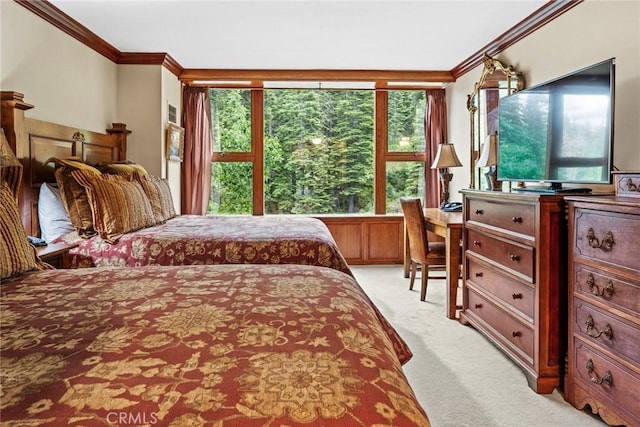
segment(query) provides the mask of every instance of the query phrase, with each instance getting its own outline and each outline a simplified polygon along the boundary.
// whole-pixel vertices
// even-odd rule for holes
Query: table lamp
[[[440,169],[440,178],[442,186],[441,208],[443,208],[445,204],[449,202],[449,184],[453,176],[453,174],[448,171],[448,168],[453,167],[459,167],[463,165],[458,158],[453,144],[449,143],[440,143],[438,147],[437,153],[433,163],[431,169]]]
[[[484,174],[487,182],[487,190],[496,191],[501,191],[501,184],[497,179],[497,134],[493,134],[487,136],[483,145],[480,156],[476,164],[477,167],[489,167],[488,171]]]

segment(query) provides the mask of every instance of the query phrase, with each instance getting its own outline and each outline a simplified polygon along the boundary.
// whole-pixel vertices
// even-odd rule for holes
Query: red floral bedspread
[[[197,266],[54,270],[29,273],[2,283],[0,373],[2,388],[0,403],[3,425],[71,425],[94,426],[135,424],[181,426],[189,425],[226,426],[428,426],[428,419],[403,375],[400,360],[406,360],[411,354],[394,330],[379,321],[381,316],[353,278],[334,269],[295,265],[223,265]]]
[[[76,232],[66,236],[61,240],[78,242],[80,246],[71,251],[71,267],[167,265],[216,264],[298,264],[330,267],[351,274],[350,270],[326,225],[316,218],[293,216],[210,216],[182,215],[168,221],[164,224],[136,231],[125,235],[114,245],[107,243],[98,237],[87,240],[79,238]]]

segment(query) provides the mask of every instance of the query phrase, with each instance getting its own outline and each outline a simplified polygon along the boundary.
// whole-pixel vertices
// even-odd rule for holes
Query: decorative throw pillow
[[[0,267],[1,279],[5,279],[33,270],[41,270],[43,267],[35,253],[35,248],[29,243],[18,212],[18,206],[11,190],[6,182],[2,181],[0,184]]]
[[[73,231],[74,227],[64,207],[61,197],[59,189],[47,183],[43,183],[40,188],[38,203],[38,214],[41,238],[50,243],[54,241],[58,238]]]
[[[74,170],[71,174],[79,184],[86,188],[89,201],[93,215],[95,229],[107,243],[115,243],[123,234],[150,226],[155,225],[155,218],[149,200],[140,184],[136,181],[129,181],[122,177],[115,175],[106,175],[95,176],[92,172],[85,170]]]
[[[176,214],[170,188],[167,180],[156,176],[148,175],[141,176],[140,174],[134,173],[133,178],[141,184],[151,204],[156,223],[157,224],[163,223],[176,216]]]
[[[22,165],[15,155],[9,144],[2,128],[0,128],[0,180],[4,181],[11,190],[16,200],[18,199],[22,177],[23,169]]]
[[[143,176],[148,174],[146,170],[142,165],[129,161],[123,162],[103,163],[96,165],[97,169],[104,173],[110,174],[131,176],[135,172],[142,176]]]
[[[55,175],[63,204],[73,225],[80,236],[86,238],[94,236],[96,233],[93,223],[93,219],[86,189],[81,185],[71,176],[71,172],[78,170],[83,170],[96,176],[102,175],[99,170],[82,162],[79,158],[70,158],[66,159],[52,158],[45,163],[53,162],[56,166]]]

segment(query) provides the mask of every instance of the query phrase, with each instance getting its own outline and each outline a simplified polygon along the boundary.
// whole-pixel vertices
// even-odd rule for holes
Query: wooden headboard
[[[53,164],[44,164],[50,157],[67,158],[73,156],[81,157],[85,163],[92,164],[107,162],[124,161],[126,157],[126,146],[127,136],[130,132],[123,123],[113,123],[111,129],[107,129],[105,134],[24,117],[24,112],[35,107],[23,101],[24,95],[17,92],[1,91],[0,95],[1,105],[1,124],[10,145],[23,166],[21,193],[19,200],[20,213],[27,235],[39,236],[37,205],[40,186],[44,183],[55,183]]]

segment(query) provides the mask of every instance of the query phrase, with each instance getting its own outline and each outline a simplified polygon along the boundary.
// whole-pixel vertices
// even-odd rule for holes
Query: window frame
[[[395,90],[424,90],[435,88],[443,88],[444,84],[455,81],[449,72],[406,72],[400,71],[372,72],[352,70],[333,71],[255,70],[237,70],[233,71],[209,70],[208,76],[186,76],[192,81],[198,78],[209,78],[213,80],[203,83],[193,83],[206,86],[210,89],[251,89],[251,150],[247,152],[213,152],[211,162],[251,162],[253,166],[253,215],[264,215],[264,100],[265,82],[270,80],[311,81],[363,81],[374,82],[374,89],[362,89],[374,90],[374,215],[386,215],[386,162],[426,162],[426,151],[416,152],[389,152],[388,147],[388,92]],[[380,77],[389,77],[389,80],[380,80]],[[215,78],[225,81],[215,82]]]

